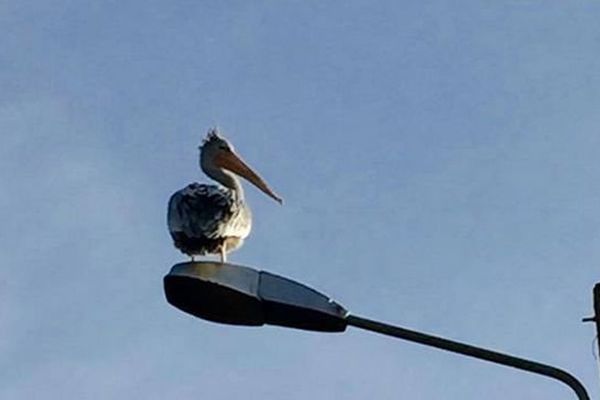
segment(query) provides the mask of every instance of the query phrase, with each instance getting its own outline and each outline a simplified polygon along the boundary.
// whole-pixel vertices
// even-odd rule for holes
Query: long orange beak
[[[215,164],[220,167],[224,168],[244,178],[254,185],[270,197],[281,204],[284,203],[282,199],[270,189],[266,182],[238,157],[234,152],[219,152],[215,157]]]

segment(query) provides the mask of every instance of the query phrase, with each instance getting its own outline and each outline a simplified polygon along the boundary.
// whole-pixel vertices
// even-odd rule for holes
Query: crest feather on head
[[[217,127],[213,127],[208,130],[206,137],[203,139],[202,144],[203,145],[215,140],[224,139],[220,135],[219,129]]]

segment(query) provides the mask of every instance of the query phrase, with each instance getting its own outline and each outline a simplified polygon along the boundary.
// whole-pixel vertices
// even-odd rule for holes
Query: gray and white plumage
[[[233,193],[227,189],[213,185],[193,183],[174,193],[169,202],[169,211],[168,216],[169,230],[174,241],[175,246],[188,255],[201,255],[215,253],[219,253],[224,238],[228,238],[225,244],[227,252],[231,252],[240,246],[251,231],[251,212],[245,203],[236,200]]]
[[[200,167],[210,177],[218,182],[223,186],[193,183],[174,193],[169,200],[167,221],[170,233],[177,248],[194,259],[196,255],[220,254],[222,263],[226,261],[226,254],[240,247],[251,231],[252,221],[251,211],[244,199],[243,189],[236,175],[242,176],[281,204],[281,200],[254,171],[244,163],[234,151],[230,143],[212,128],[200,148]]]

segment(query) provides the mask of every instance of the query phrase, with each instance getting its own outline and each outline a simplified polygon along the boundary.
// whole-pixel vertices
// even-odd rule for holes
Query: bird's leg
[[[195,261],[195,255],[191,254],[193,255],[190,255],[191,259],[191,262],[194,263]]]
[[[220,248],[220,259],[222,264],[226,263],[226,247],[224,243],[223,243]]]

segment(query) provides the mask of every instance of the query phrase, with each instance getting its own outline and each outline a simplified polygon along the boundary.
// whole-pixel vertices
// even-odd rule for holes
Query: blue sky
[[[192,181],[207,181],[197,167],[197,146],[209,126],[219,125],[244,158],[286,199],[282,207],[247,185],[247,197],[256,216],[252,235],[230,261],[288,276],[322,290],[357,314],[554,364],[577,375],[594,395],[598,393],[593,326],[580,324],[580,317],[591,315],[591,288],[599,280],[600,236],[600,134],[600,4],[591,1],[419,2],[316,1],[252,2],[160,1],[53,2],[1,1],[0,6],[0,180],[0,218],[3,222],[0,256],[0,397],[10,399],[190,399],[194,398],[381,399],[569,398],[569,389],[553,381],[356,330],[329,335],[273,328],[237,328],[201,322],[167,305],[162,294],[162,277],[174,263],[185,260],[172,246],[166,227],[166,203],[171,193]]]

